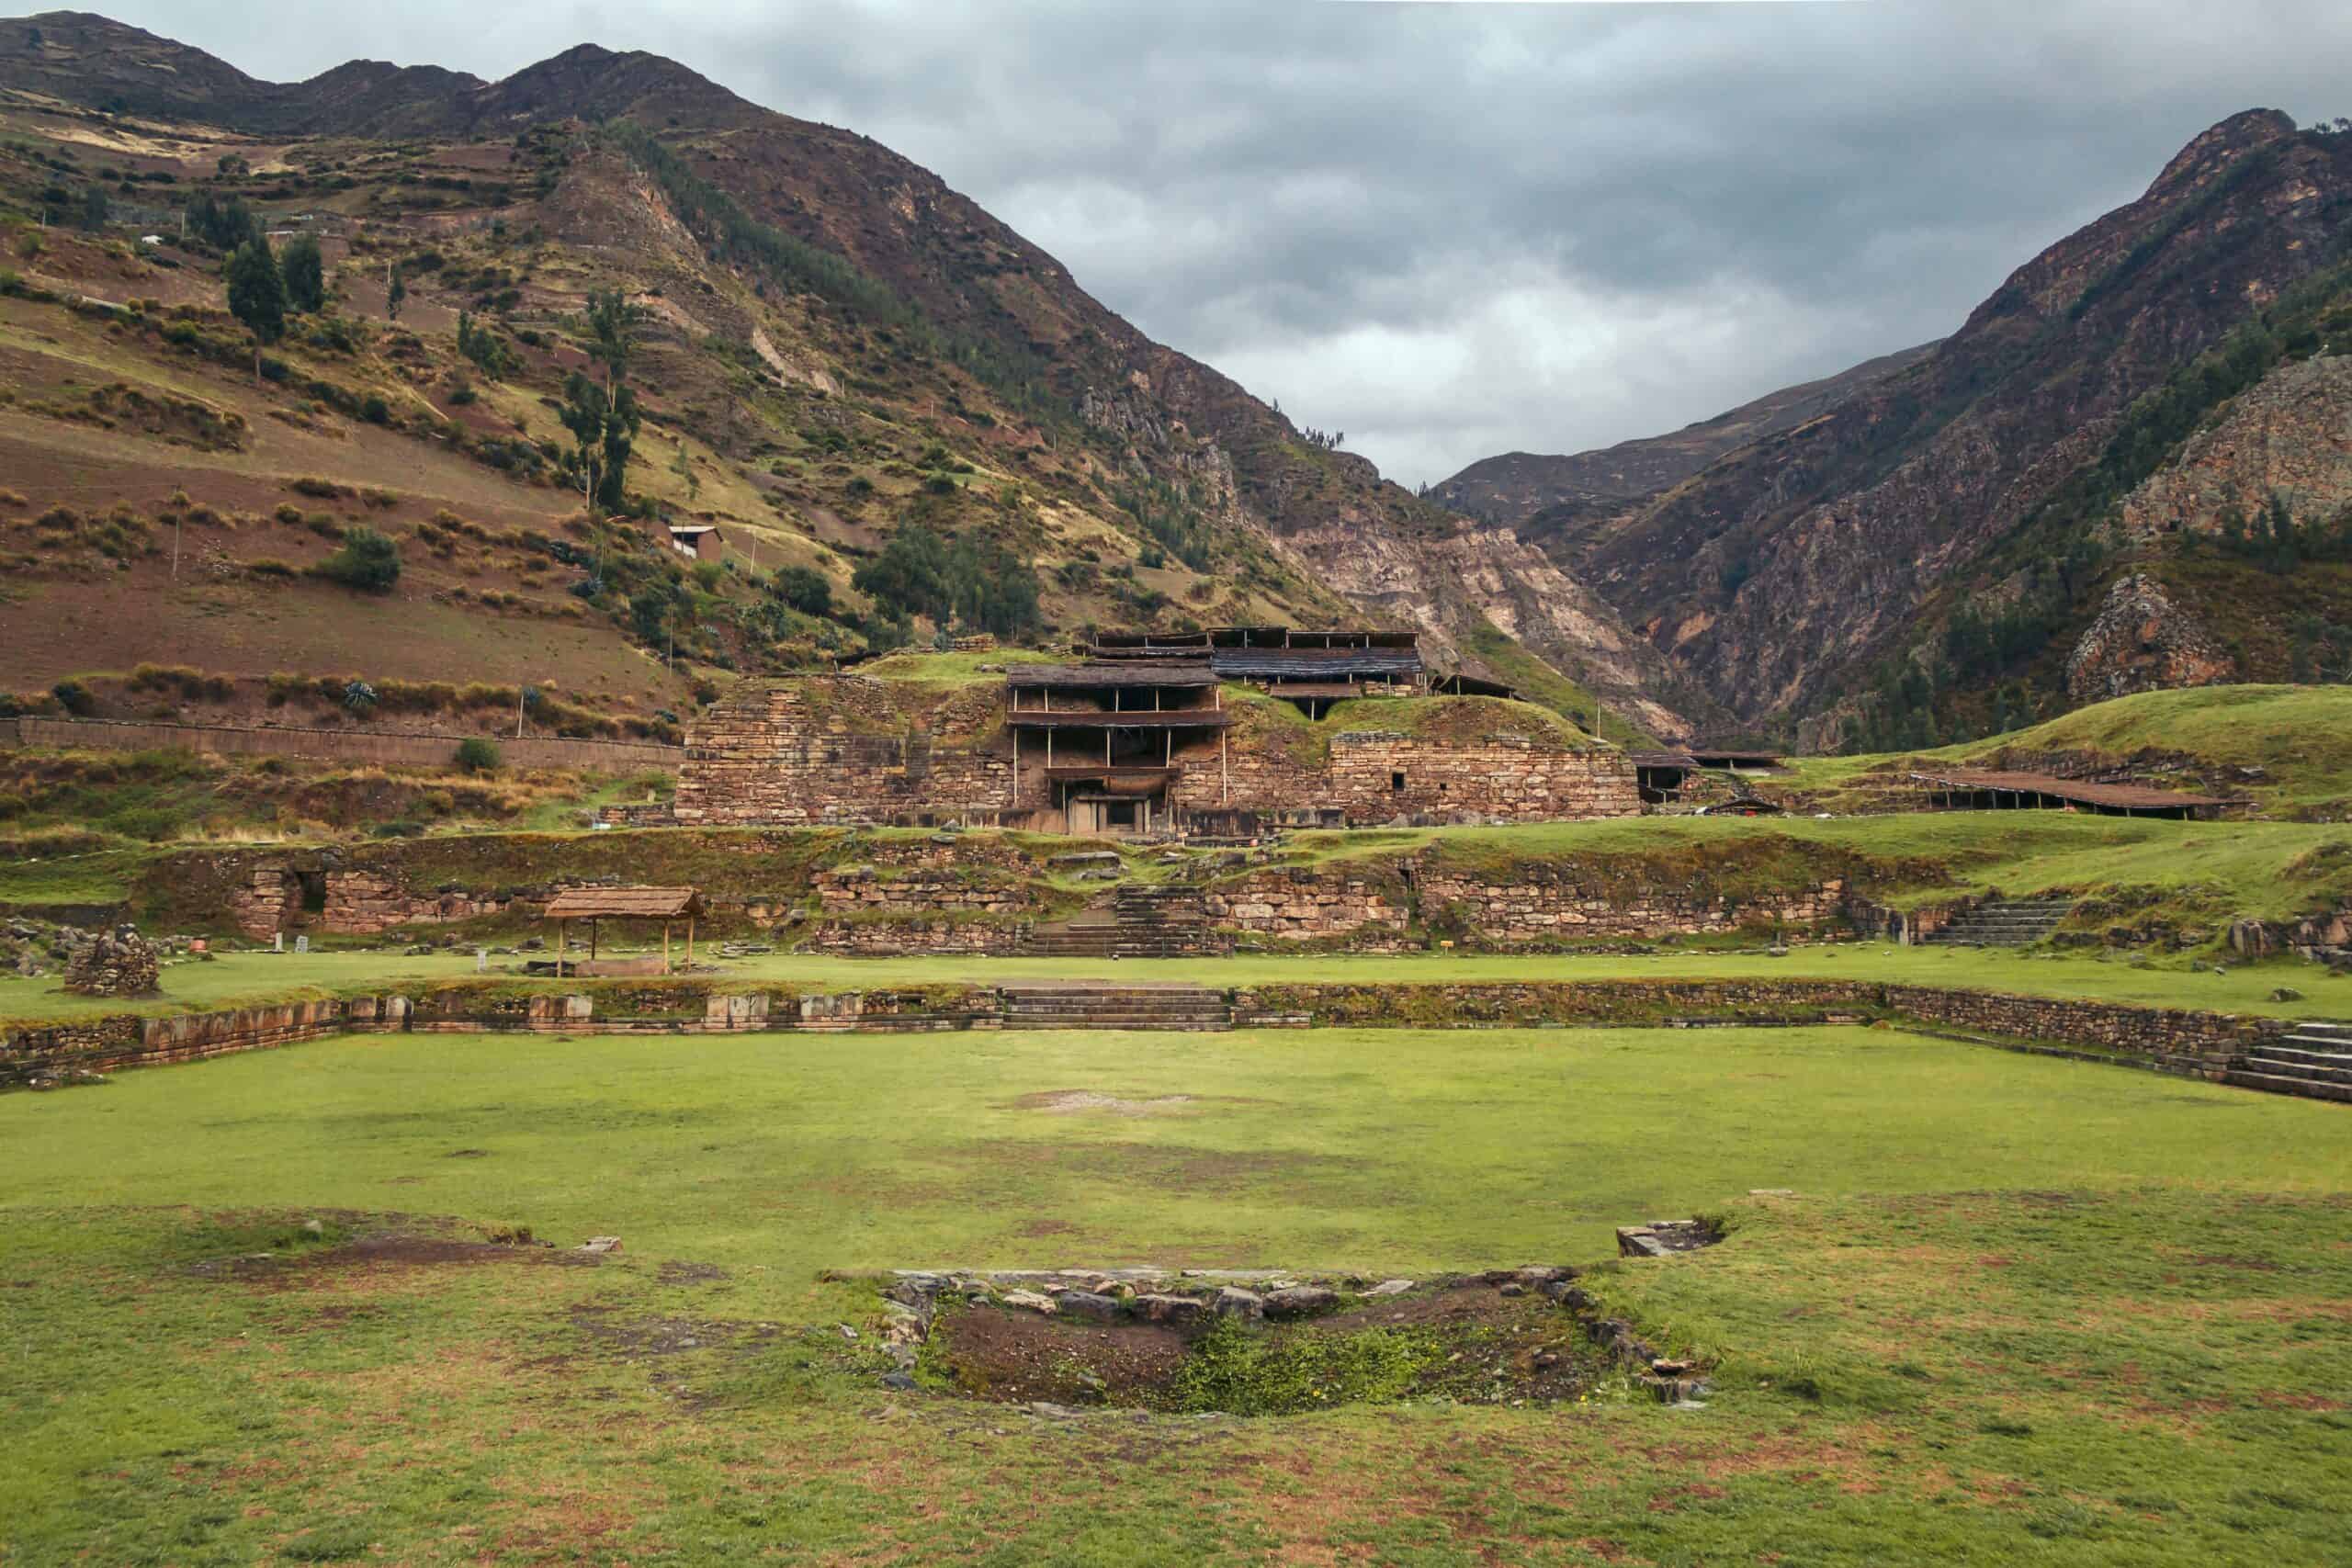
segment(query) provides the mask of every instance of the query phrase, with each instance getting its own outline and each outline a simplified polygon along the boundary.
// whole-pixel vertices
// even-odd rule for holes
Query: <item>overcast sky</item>
[[[2271,106],[2308,121],[2352,114],[2352,5],[2344,0],[1785,0],[1755,4],[1365,4],[1317,0],[406,0],[329,9],[314,0],[85,0],[122,19],[208,49],[258,77],[298,80],[357,55],[501,75],[581,41],[665,53],[769,107],[862,130],[929,167],[1068,264],[1083,287],[1151,334],[1221,369],[1413,484],[1503,450],[1570,451],[1679,427],[1773,389],[1947,333],[2015,266],[2075,227],[2137,196],[2183,141],[2233,111]]]

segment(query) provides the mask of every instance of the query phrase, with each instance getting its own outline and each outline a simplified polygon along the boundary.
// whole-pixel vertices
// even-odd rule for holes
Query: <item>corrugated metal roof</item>
[[[1946,788],[2041,795],[2079,804],[2132,809],[2209,808],[2232,804],[2223,799],[2143,786],[2090,783],[2022,772],[1952,770],[1940,773],[1913,773],[1913,780]]]
[[[1075,665],[1017,664],[1008,666],[1004,682],[1008,688],[1093,690],[1161,687],[1198,689],[1216,685],[1216,676],[1202,663],[1153,663],[1137,660]]]
[[[633,918],[647,919],[678,919],[704,912],[698,895],[692,887],[582,887],[563,890],[546,907],[547,919]]]

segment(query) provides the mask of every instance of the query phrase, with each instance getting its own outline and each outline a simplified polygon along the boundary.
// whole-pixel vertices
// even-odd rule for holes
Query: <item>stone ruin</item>
[[[76,948],[69,958],[63,985],[68,993],[95,997],[146,997],[159,993],[160,961],[156,946],[140,936],[135,927],[126,923]]]

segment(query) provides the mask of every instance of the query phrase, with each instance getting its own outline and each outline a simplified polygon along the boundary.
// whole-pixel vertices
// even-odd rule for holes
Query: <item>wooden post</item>
[[[667,976],[671,972],[671,922],[665,919],[663,927],[663,973]]]
[[[600,930],[600,921],[593,918],[589,922],[591,930],[591,962],[594,962],[597,958]]]
[[[564,972],[564,964],[566,935],[568,929],[568,919],[559,919],[559,937],[557,950],[557,973],[560,977]]]
[[[691,912],[688,917],[688,927],[686,936],[686,966],[691,970],[694,964],[695,919]]]
[[[1013,761],[1012,795],[1013,806],[1018,807],[1021,797],[1020,749],[1020,729],[1015,726],[1012,729]]]

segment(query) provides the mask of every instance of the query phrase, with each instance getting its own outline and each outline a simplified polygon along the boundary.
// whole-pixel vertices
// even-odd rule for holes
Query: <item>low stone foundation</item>
[[[1634,1026],[1700,1021],[1736,1025],[1894,1018],[2019,1043],[2049,1042],[2177,1074],[2219,1081],[2237,1055],[2293,1032],[2285,1020],[1863,981],[1611,980],[1591,982],[1272,986],[1231,992],[1235,1027],[1429,1027]],[[352,1032],[692,1033],[860,1030],[880,1032],[1004,1027],[1011,1010],[1008,993],[994,987],[948,987],[802,995],[789,990],[721,993],[700,982],[616,983],[562,992],[517,992],[491,987],[452,986],[414,998],[362,998],[152,1019],[126,1016],[0,1032],[0,1086],[63,1083],[80,1073],[177,1063]]]

